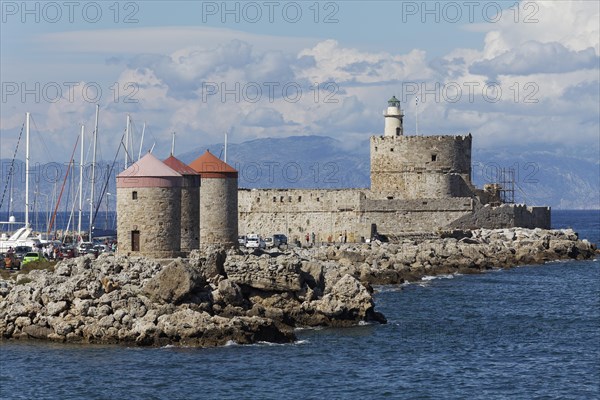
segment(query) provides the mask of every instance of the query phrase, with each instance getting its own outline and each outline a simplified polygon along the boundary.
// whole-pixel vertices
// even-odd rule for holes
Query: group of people
[[[313,245],[313,247],[316,243],[316,236],[314,232],[310,233],[312,234],[306,233],[305,237],[306,245],[308,246]],[[343,231],[345,232],[339,234],[338,238],[337,243],[347,243],[347,231]],[[329,235],[327,239],[327,241],[329,244],[333,243],[333,236]]]

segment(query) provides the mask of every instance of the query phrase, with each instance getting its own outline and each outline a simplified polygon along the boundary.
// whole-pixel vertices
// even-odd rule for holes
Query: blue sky
[[[100,103],[100,145],[104,158],[111,159],[125,127],[127,112],[134,121],[132,145],[139,148],[143,123],[148,124],[143,149],[155,146],[155,155],[164,156],[169,153],[172,131],[177,133],[176,154],[221,141],[226,130],[234,143],[256,138],[314,134],[334,137],[351,145],[383,131],[382,111],[388,98],[395,93],[405,111],[405,133],[415,134],[415,97],[420,96],[419,125],[420,134],[458,134],[473,132],[475,147],[491,148],[521,143],[524,148],[561,149],[597,159],[599,143],[599,4],[591,1],[430,2],[414,1],[193,2],[133,1],[111,2],[40,2],[2,1],[0,78],[2,82],[0,158],[11,158],[26,111],[33,112],[35,136],[45,144],[36,156],[44,162],[68,160],[81,124],[92,130],[95,102]]]

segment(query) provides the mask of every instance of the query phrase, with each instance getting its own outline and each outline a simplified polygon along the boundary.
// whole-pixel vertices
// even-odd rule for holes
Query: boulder
[[[149,297],[156,301],[167,303],[180,303],[184,298],[197,289],[204,286],[206,282],[201,274],[180,259],[177,259],[169,264],[161,271],[144,285],[143,290]]]

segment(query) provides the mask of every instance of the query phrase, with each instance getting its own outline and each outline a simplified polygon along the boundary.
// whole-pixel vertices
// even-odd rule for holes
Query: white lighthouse
[[[384,136],[399,136],[403,135],[403,116],[404,116],[400,107],[400,102],[394,95],[388,102],[388,106],[386,110],[384,110],[383,114],[385,118],[385,125]]]

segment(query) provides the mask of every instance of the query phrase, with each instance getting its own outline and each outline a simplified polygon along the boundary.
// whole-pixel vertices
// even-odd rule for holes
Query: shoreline
[[[39,339],[60,342],[112,344],[162,347],[166,345],[201,347],[221,346],[233,342],[239,344],[268,343],[292,343],[296,341],[295,329],[322,327],[345,327],[368,323],[386,323],[385,316],[375,310],[372,285],[383,286],[420,282],[423,277],[451,274],[477,274],[493,269],[504,269],[567,259],[583,260],[597,257],[596,245],[579,239],[573,230],[510,229],[443,232],[438,239],[413,240],[407,239],[392,243],[347,244],[266,252],[258,251],[247,253],[237,249],[212,248],[193,252],[188,259],[176,259],[166,265],[152,259],[104,254],[95,260],[90,256],[61,261],[51,270],[36,270],[16,275],[16,281],[0,281],[0,337],[2,341]]]

